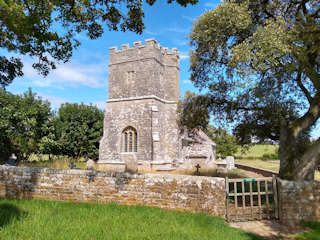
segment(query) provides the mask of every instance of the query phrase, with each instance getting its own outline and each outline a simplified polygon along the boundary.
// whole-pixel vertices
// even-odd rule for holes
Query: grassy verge
[[[320,222],[303,222],[303,225],[309,230],[305,232],[296,236],[295,239],[300,240],[320,240]]]
[[[238,159],[261,159],[265,156],[271,156],[270,160],[271,159],[275,159],[272,157],[275,155],[277,155],[278,149],[279,148],[277,145],[261,144],[257,144],[252,146],[248,149],[245,149],[240,147],[235,155],[235,158]]]
[[[276,145],[258,144],[251,147],[246,151],[242,151],[244,150],[240,148],[236,154],[235,159],[236,157],[236,163],[247,165],[254,167],[261,168],[268,170],[271,170],[277,172],[279,171],[280,162],[279,159],[275,159],[269,160],[264,159],[265,156],[275,156],[275,155],[278,150],[278,146]],[[316,170],[315,175],[315,179],[319,181],[320,181],[320,172]]]
[[[216,217],[211,217],[204,214],[195,214],[183,212],[169,211],[165,211],[160,209],[136,206],[121,206],[114,204],[105,205],[81,203],[73,203],[33,200],[0,200],[0,239],[21,239],[25,240],[42,239],[48,240],[52,239],[56,240],[65,239],[67,240],[78,239],[84,240],[89,239],[129,239],[172,240],[181,239],[185,240],[189,239],[202,240],[211,239],[237,240],[248,239],[263,239],[254,235],[230,227],[226,225],[223,219]]]
[[[280,161],[278,160],[272,160],[266,161],[258,159],[239,159],[241,160],[236,160],[235,163],[237,163],[251,166],[259,168],[261,168],[274,171],[277,172],[279,171]],[[319,171],[315,171],[315,180],[316,180],[320,181],[320,173]]]

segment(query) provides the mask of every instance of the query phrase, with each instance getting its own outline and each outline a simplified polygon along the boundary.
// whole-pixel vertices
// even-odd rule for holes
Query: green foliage
[[[31,153],[39,151],[39,143],[45,134],[42,128],[44,124],[48,121],[52,115],[49,103],[36,96],[30,89],[22,95],[14,95],[0,88],[0,154],[2,162],[6,161],[11,153],[15,153],[19,161],[27,159]]]
[[[319,46],[320,38],[319,32],[320,28],[319,15],[320,4],[318,0],[296,1],[285,0],[281,1],[275,0],[270,1],[258,0],[231,0],[222,2],[216,9],[206,12],[199,17],[193,28],[190,37],[193,50],[190,59],[191,80],[200,88],[205,88],[209,91],[201,97],[202,101],[197,103],[208,109],[216,119],[222,119],[237,123],[233,133],[241,144],[249,144],[252,136],[259,138],[262,141],[269,139],[280,142],[280,158],[282,162],[280,172],[280,176],[287,179],[312,178],[312,173],[317,163],[307,164],[310,159],[320,159],[320,154],[316,149],[320,147],[320,139],[312,147],[309,140],[309,132],[320,117],[320,50]]]
[[[262,159],[263,160],[278,160],[279,159],[279,155],[276,153],[272,153],[274,154],[263,154]]]
[[[102,137],[103,131],[103,125],[104,113],[95,106],[90,106],[82,104],[69,104],[67,103],[60,106],[58,113],[57,120],[58,147],[59,145],[61,148],[61,153],[65,155],[78,158],[82,156],[89,157],[94,159],[98,159],[99,149],[99,142]]]
[[[237,146],[236,140],[232,135],[228,134],[226,130],[219,128],[217,129],[212,126],[208,126],[205,131],[205,132],[216,144],[216,153],[223,158],[224,158],[228,156],[234,156],[238,149],[238,144]]]
[[[61,62],[67,62],[73,54],[73,50],[81,44],[77,39],[80,32],[85,32],[91,40],[98,38],[103,34],[105,25],[109,30],[133,31],[140,34],[145,27],[143,22],[144,12],[142,8],[143,1],[139,0],[78,0],[66,1],[44,0],[24,0],[20,1],[12,0],[0,0],[0,47],[8,51],[13,51],[22,55],[27,55],[39,59],[32,65],[38,72],[45,76],[49,73],[50,70],[56,68],[56,61]],[[22,69],[23,65],[19,58],[13,58],[9,59],[4,56],[0,56],[0,85],[5,86],[11,83],[14,78],[23,75]],[[167,0],[168,3],[176,2],[184,7],[190,4],[196,4],[199,0]],[[147,4],[153,5],[156,0],[146,0]]]
[[[202,100],[201,96],[199,96],[192,92],[188,91],[186,91],[183,101],[179,101],[177,110],[178,114],[178,123],[180,127],[187,126],[189,129],[200,128],[204,129],[208,124],[209,122],[209,114],[208,110],[205,106],[205,102],[201,101],[207,99],[203,98]]]
[[[83,157],[98,158],[99,142],[102,136],[104,113],[96,107],[82,104],[65,104],[60,107],[57,117],[50,109],[50,104],[46,101],[44,101],[30,90],[22,95],[15,95],[8,92],[0,88],[0,163],[6,162],[11,153],[15,153],[19,161],[24,160],[28,160],[30,155],[34,153],[48,154],[50,161],[51,155],[65,155],[78,158]]]
[[[152,208],[139,206],[121,206],[114,204],[99,204],[60,202],[37,200],[0,200],[0,223],[4,223],[0,228],[0,239],[20,239],[57,240],[66,239],[70,240],[83,239],[103,239],[122,240],[129,239],[136,240],[140,239],[165,240],[190,240],[195,239],[210,240],[214,239],[235,240],[259,240],[263,238],[242,231],[228,226],[222,218],[208,216],[203,213],[194,214],[186,212],[168,211],[156,208]]]

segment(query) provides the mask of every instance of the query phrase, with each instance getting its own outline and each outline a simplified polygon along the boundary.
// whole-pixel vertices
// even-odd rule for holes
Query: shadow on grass
[[[301,240],[320,240],[320,222],[304,222],[303,220],[302,225],[308,229],[310,230],[306,232],[298,235],[296,238],[296,239]]]
[[[251,240],[264,240],[266,239],[262,237],[254,234],[248,233],[244,234]]]
[[[25,216],[26,216],[27,212],[22,211],[14,205],[12,204],[7,203],[4,203],[0,204],[0,228],[2,228],[14,221],[16,221],[20,219]]]

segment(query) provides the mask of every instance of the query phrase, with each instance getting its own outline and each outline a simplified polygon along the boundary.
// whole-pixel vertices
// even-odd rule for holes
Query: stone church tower
[[[123,168],[125,163],[126,159],[132,158],[137,160],[140,168],[155,169],[159,166],[164,167],[170,167],[178,160],[179,154],[179,148],[178,143],[179,133],[176,118],[177,103],[179,99],[179,52],[175,49],[170,50],[166,48],[162,48],[153,38],[145,41],[144,47],[140,42],[135,42],[132,48],[127,44],[121,46],[121,50],[117,50],[117,47],[110,48],[109,71],[109,99],[107,102],[107,110],[104,122],[104,134],[100,144],[99,164],[103,164],[110,168]]]
[[[175,168],[184,163],[189,152],[190,144],[184,145],[185,139],[190,139],[190,135],[184,138],[185,134],[182,136],[177,123],[177,105],[179,98],[179,52],[175,47],[171,50],[162,47],[153,39],[147,39],[144,46],[139,42],[135,42],[132,48],[127,44],[122,45],[120,50],[115,47],[110,48],[109,69],[109,98],[107,102],[107,109],[104,121],[104,133],[100,143],[99,158],[98,165],[115,170],[124,170],[127,161],[137,161],[139,170],[169,170]],[[212,142],[207,144],[204,152],[202,145],[199,149],[199,141],[190,140],[191,144],[196,143],[197,147],[192,152],[196,152],[200,149],[201,154],[195,154],[197,159],[203,157],[208,160],[210,154],[207,150],[212,148]]]

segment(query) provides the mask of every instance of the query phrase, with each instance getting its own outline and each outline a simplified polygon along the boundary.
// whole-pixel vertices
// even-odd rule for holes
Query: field
[[[255,167],[261,168],[278,172],[280,163],[279,159],[274,159],[273,157],[277,156],[278,146],[276,145],[264,145],[260,144],[262,145],[255,145],[250,148],[246,151],[244,153],[243,149],[239,149],[235,156],[236,160],[236,163],[247,165]],[[316,170],[315,177],[316,180],[320,180],[320,172]],[[268,159],[269,156],[272,159]]]
[[[167,211],[155,208],[151,208],[138,206],[121,206],[114,204],[107,205],[83,203],[58,202],[38,200],[5,200],[0,200],[0,239],[13,240],[31,240],[35,239],[56,240],[64,239],[66,240],[79,239],[83,240],[90,239],[109,239],[115,240],[126,239],[130,240],[139,239],[161,240],[192,239],[196,240],[201,239],[248,240],[263,239],[254,235],[229,227],[222,218],[208,216],[204,214],[197,214],[173,211]]]
[[[258,144],[256,145],[254,145],[247,150],[243,148],[239,148],[236,154],[235,155],[236,159],[263,159],[263,156],[268,157],[266,156],[271,156],[271,157],[275,156],[277,160],[278,156],[277,156],[278,146],[278,145]]]

